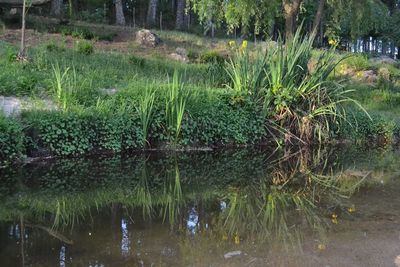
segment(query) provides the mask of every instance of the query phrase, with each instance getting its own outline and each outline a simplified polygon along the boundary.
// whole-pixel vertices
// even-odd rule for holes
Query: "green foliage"
[[[316,59],[312,59],[312,52],[314,39],[308,36],[302,37],[300,33],[301,29],[298,29],[295,35],[284,43],[278,40],[277,46],[266,50],[265,55],[257,55],[252,59],[246,45],[242,45],[226,68],[231,84],[227,86],[240,94],[251,95],[255,104],[261,103],[265,115],[269,122],[268,126],[270,132],[278,143],[281,141],[280,136],[284,136],[285,141],[295,140],[307,143],[319,142],[320,143],[329,138],[331,132],[330,127],[332,122],[338,117],[345,116],[341,103],[348,102],[358,103],[348,97],[348,91],[343,90],[341,86],[329,77],[337,65],[333,49],[321,53]],[[314,68],[310,68],[309,64],[314,60]]]
[[[19,159],[23,156],[24,150],[24,137],[23,133],[22,128],[15,120],[6,118],[4,116],[0,110],[0,166],[8,164],[15,160]]]
[[[166,123],[170,136],[174,141],[176,145],[180,136],[182,124],[183,117],[185,113],[186,105],[187,101],[190,96],[190,91],[186,88],[185,88],[177,71],[175,71],[173,77],[172,81],[169,85],[167,91],[167,95],[166,99],[165,108]]]
[[[365,54],[354,54],[356,55],[351,55],[345,58],[341,63],[341,65],[346,65],[355,70],[356,71],[360,71],[368,69],[370,65],[368,58]]]
[[[137,107],[136,108],[140,118],[142,127],[142,134],[145,142],[149,143],[147,139],[148,138],[148,134],[149,128],[153,118],[153,108],[155,99],[156,91],[151,91],[151,89],[147,88],[146,88],[143,94],[139,99],[139,103]]]
[[[83,40],[79,40],[77,43],[77,48],[76,48],[78,53],[85,55],[89,55],[93,54],[94,50],[94,47],[92,42]]]
[[[398,125],[397,128],[394,122],[384,118],[378,114],[372,114],[369,116],[362,112],[351,112],[347,118],[348,121],[342,123],[341,129],[339,132],[339,136],[343,138],[349,138],[355,140],[359,142],[369,141],[373,141],[379,144],[390,144],[393,140],[394,136],[398,131]]]
[[[182,144],[192,144],[200,146],[204,145],[211,146],[229,145],[256,144],[261,142],[266,138],[267,134],[265,128],[265,120],[257,106],[253,105],[250,101],[243,98],[239,100],[233,94],[227,93],[222,95],[216,100],[201,104],[202,109],[191,113],[190,117],[186,117],[182,127]]]
[[[128,58],[129,62],[138,67],[144,67],[145,63],[145,59],[143,58],[132,55]]]
[[[59,65],[57,64],[54,66],[52,66],[53,70],[53,79],[52,84],[53,92],[59,105],[61,105],[63,110],[67,110],[71,104],[73,90],[75,90],[77,85],[76,72],[73,68],[71,76],[69,72],[71,69],[67,68],[63,71],[61,70]]]
[[[58,45],[54,42],[51,42],[45,45],[45,46],[48,51],[53,52],[64,52],[66,50],[65,47],[60,46]]]
[[[222,64],[225,62],[225,58],[218,52],[214,50],[208,50],[210,51],[206,51],[201,54],[200,53],[199,59],[200,63],[211,63]]]
[[[47,150],[52,154],[63,156],[79,155],[90,152],[105,151],[119,152],[141,147],[143,138],[140,121],[137,115],[130,113],[121,113],[115,116],[116,114],[100,112],[97,110],[90,110],[83,112],[46,112],[26,113],[22,115],[22,120],[25,125],[29,125],[28,132],[32,138],[31,151],[38,147]]]
[[[250,54],[246,47],[242,46],[239,50],[238,48],[233,58],[231,58],[225,69],[229,77],[230,83],[228,87],[233,90],[239,94],[245,94],[252,95],[259,98],[259,93],[263,90],[266,85],[265,73],[266,63],[265,55],[258,51],[252,58]]]

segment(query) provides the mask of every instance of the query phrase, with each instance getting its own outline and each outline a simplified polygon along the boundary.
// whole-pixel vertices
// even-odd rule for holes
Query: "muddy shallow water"
[[[275,152],[258,149],[248,149],[168,154],[155,153],[134,155],[127,157],[103,157],[80,159],[61,159],[49,162],[36,162],[17,169],[0,170],[0,266],[400,266],[400,153],[394,149],[377,149],[329,147],[324,149],[296,150]]]

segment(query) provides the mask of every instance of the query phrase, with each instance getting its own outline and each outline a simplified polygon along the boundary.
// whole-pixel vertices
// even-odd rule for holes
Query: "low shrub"
[[[21,158],[24,152],[24,137],[22,129],[20,125],[15,121],[11,119],[6,118],[3,114],[0,114],[0,166],[8,164],[17,159]]]
[[[367,55],[363,54],[356,54],[348,57],[342,61],[341,65],[345,64],[350,67],[356,71],[360,71],[368,69],[368,68],[370,65]]]
[[[92,54],[94,51],[94,47],[92,43],[88,41],[81,40],[77,42],[77,52],[81,54],[88,55]]]
[[[145,59],[140,57],[134,56],[136,55],[133,55],[129,56],[129,62],[138,67],[143,67],[145,64]]]
[[[351,112],[347,117],[348,122],[342,122],[341,129],[339,136],[346,139],[352,139],[358,142],[369,141],[373,141],[379,144],[387,144],[392,142],[395,135],[397,131],[397,127],[394,122],[386,119],[379,115],[375,114],[371,114],[369,118],[364,112]]]
[[[63,156],[74,156],[96,151],[106,151],[119,152],[128,150],[138,148],[142,145],[141,126],[137,115],[131,114],[121,114],[117,115],[95,112],[89,110],[82,112],[57,112],[59,111],[47,112],[23,113],[22,120],[25,125],[29,125],[27,133],[32,141],[28,150],[32,153],[35,149],[39,148],[47,150],[52,154]]]
[[[204,52],[199,56],[199,58],[200,63],[215,63],[222,64],[225,62],[225,58],[221,54],[216,51],[212,50]]]

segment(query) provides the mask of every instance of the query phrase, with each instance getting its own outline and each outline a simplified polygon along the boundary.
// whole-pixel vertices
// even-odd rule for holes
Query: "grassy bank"
[[[189,64],[155,57],[138,56],[134,54],[96,50],[95,41],[84,40],[81,35],[76,37],[72,47],[56,41],[50,41],[29,49],[30,61],[21,63],[14,60],[18,48],[6,42],[0,42],[0,95],[25,97],[32,103],[32,108],[21,113],[16,119],[1,118],[0,142],[2,149],[0,156],[2,162],[6,163],[25,156],[74,156],[88,153],[111,152],[116,153],[149,148],[173,148],[234,146],[267,143],[271,141],[279,146],[301,143],[307,144],[331,142],[335,140],[351,139],[359,142],[372,141],[381,144],[389,144],[396,140],[399,132],[398,109],[399,88],[398,79],[400,72],[396,65],[379,63],[371,64],[365,56],[350,57],[336,65],[340,56],[332,50],[315,52],[312,48],[312,40],[298,36],[288,45],[278,44],[264,52],[259,51],[260,46],[246,43],[229,43],[230,59],[226,59],[217,51],[208,51]],[[36,99],[47,99],[53,101],[58,108],[44,112],[39,105],[35,105]],[[375,83],[364,82],[361,77],[371,68],[378,74]],[[345,74],[350,69],[354,75]]]

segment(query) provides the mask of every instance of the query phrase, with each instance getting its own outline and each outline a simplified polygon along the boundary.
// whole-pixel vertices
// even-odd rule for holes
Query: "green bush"
[[[6,165],[10,163],[14,160],[21,158],[23,154],[24,150],[24,137],[21,126],[18,123],[11,119],[6,118],[0,113],[0,165]]]
[[[348,57],[344,60],[343,60],[341,64],[346,64],[350,67],[354,69],[355,71],[359,71],[368,69],[369,65],[368,57],[364,54],[355,54]]]
[[[47,44],[45,45],[47,46],[45,46],[48,51],[53,52],[53,51],[56,52],[64,52],[66,49],[63,47],[57,45],[56,43],[52,42]]]
[[[199,58],[200,63],[213,63],[222,64],[225,62],[225,58],[219,53],[217,51],[211,50],[209,51],[207,51],[201,54]]]
[[[348,115],[347,120],[342,122],[341,129],[339,136],[343,138],[349,138],[358,141],[374,141],[381,144],[387,144],[392,142],[397,130],[396,126],[394,122],[386,119],[379,115],[372,114],[369,118],[364,112],[353,112]]]
[[[145,59],[140,57],[134,56],[136,55],[131,55],[128,60],[129,60],[129,62],[136,66],[140,67],[144,67],[145,63]]]
[[[141,133],[141,127],[140,122],[137,116],[133,114],[117,114],[119,115],[96,112],[88,110],[83,112],[44,112],[26,113],[22,114],[22,120],[25,125],[29,125],[27,132],[30,136],[32,140],[29,149],[33,150],[40,148],[47,150],[53,154],[63,156],[73,156],[98,151],[104,151],[120,152],[140,147],[143,143]]]
[[[94,51],[94,47],[92,43],[88,41],[81,40],[77,42],[77,49],[78,53],[84,54],[85,55],[89,55],[93,53]]]

